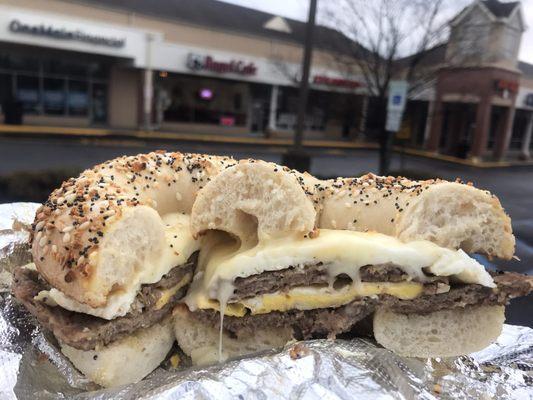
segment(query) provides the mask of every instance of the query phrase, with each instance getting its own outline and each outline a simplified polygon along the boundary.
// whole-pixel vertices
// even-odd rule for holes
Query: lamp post
[[[283,157],[283,163],[289,167],[303,172],[309,170],[310,164],[310,156],[305,153],[302,144],[305,127],[305,120],[309,88],[309,74],[312,57],[313,43],[313,38],[317,5],[317,0],[310,0],[308,19],[306,26],[305,42],[304,47],[304,53],[302,63],[302,70],[299,93],[297,120],[296,129],[294,135],[294,141],[291,148]]]

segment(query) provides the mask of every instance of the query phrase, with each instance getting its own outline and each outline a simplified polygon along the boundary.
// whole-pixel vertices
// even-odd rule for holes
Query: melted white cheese
[[[200,242],[192,237],[189,226],[190,216],[179,213],[171,213],[162,217],[165,226],[166,246],[163,246],[163,251],[159,258],[152,263],[149,267],[140,269],[123,290],[117,291],[109,295],[106,305],[102,307],[93,307],[75,300],[54,288],[49,291],[42,291],[36,296],[36,300],[41,300],[50,305],[56,304],[69,310],[92,315],[109,320],[122,316],[128,313],[142,285],[156,283],[174,267],[184,264],[192,254],[200,248]]]
[[[235,250],[235,244],[220,243],[212,246],[207,254],[202,249],[200,265],[201,270],[184,300],[191,310],[202,308],[215,308],[212,304],[218,304],[223,310],[234,290],[233,281],[239,277],[246,277],[267,271],[280,270],[291,266],[296,267],[315,264],[321,261],[331,277],[344,273],[351,277],[355,285],[359,285],[359,270],[362,266],[392,263],[399,266],[412,278],[424,282],[427,278],[423,270],[438,276],[451,276],[464,283],[474,283],[490,287],[495,287],[492,278],[482,265],[461,250],[456,251],[441,247],[429,241],[418,241],[404,243],[392,237],[376,233],[321,229],[318,238],[286,238],[262,242],[250,249]],[[316,290],[319,297],[328,296],[327,291],[311,288],[308,290]]]

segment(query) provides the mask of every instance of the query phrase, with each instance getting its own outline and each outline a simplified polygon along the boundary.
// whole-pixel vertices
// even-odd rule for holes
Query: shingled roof
[[[486,0],[481,3],[492,13],[492,14],[498,18],[504,18],[509,16],[520,3],[520,2],[516,1],[512,2],[501,2],[497,0]]]
[[[518,68],[522,73],[524,77],[531,79],[533,79],[533,64],[531,64],[521,61],[519,61],[518,64]]]
[[[213,29],[218,29],[236,32],[273,39],[284,40],[303,44],[305,39],[305,22],[283,17],[290,28],[290,32],[268,29],[263,26],[276,15],[249,8],[213,0],[78,0],[69,0],[72,2],[113,9],[124,12],[140,14],[153,17],[196,25]],[[335,50],[344,53],[353,52],[356,48],[361,49],[357,44],[340,32],[330,28],[318,25],[315,30],[315,47],[327,50]]]

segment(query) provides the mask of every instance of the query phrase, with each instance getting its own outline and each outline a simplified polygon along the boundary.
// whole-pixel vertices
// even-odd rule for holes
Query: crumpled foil
[[[48,332],[43,332],[34,320],[10,294],[10,276],[13,268],[30,261],[27,230],[38,205],[30,203],[0,204],[0,399],[189,399],[298,399],[342,399],[347,398],[370,399],[507,399],[533,399],[533,330],[525,327],[506,325],[497,342],[484,350],[466,357],[426,360],[401,357],[365,339],[308,341],[289,344],[281,351],[272,351],[256,356],[205,368],[172,368],[168,362],[140,382],[119,388],[103,389],[85,379],[59,351],[54,339]]]

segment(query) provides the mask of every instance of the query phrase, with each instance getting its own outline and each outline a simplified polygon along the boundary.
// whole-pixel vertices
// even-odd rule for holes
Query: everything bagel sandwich
[[[499,335],[504,318],[504,306],[511,298],[528,294],[532,288],[531,278],[513,273],[491,274],[467,254],[475,252],[508,260],[515,253],[510,220],[495,196],[466,184],[436,180],[419,182],[371,175],[325,181],[270,163],[204,155],[158,152],[116,159],[99,165],[63,183],[37,212],[31,234],[33,263],[15,270],[13,293],[57,341],[62,351],[83,374],[101,386],[114,386],[138,381],[155,369],[166,357],[175,340],[197,365],[282,346],[289,340],[326,337],[359,330],[361,323],[371,321],[376,341],[402,355],[430,357],[464,354],[483,348]]]
[[[119,158],[99,165],[63,183],[37,212],[32,233],[32,251],[34,264],[16,270],[13,292],[42,325],[54,334],[62,350],[78,369],[101,386],[111,386],[138,381],[157,367],[166,356],[175,340],[172,330],[171,310],[185,294],[193,275],[200,243],[191,235],[189,216],[197,191],[215,175],[235,162],[231,158],[175,153],[156,152],[150,154]]]
[[[274,164],[250,160],[225,169],[200,190],[192,209],[191,233],[204,239],[194,280],[182,305],[177,306],[174,311],[176,337],[179,345],[198,365],[282,345],[290,339],[329,338],[357,329],[361,322],[370,321],[377,342],[404,356],[435,357],[467,354],[485,348],[500,334],[504,318],[504,307],[511,298],[527,295],[532,289],[532,278],[514,273],[492,274],[467,253],[477,253],[508,259],[514,255],[514,241],[510,221],[495,196],[466,184],[436,180],[418,182],[372,175],[356,178],[321,181]]]

